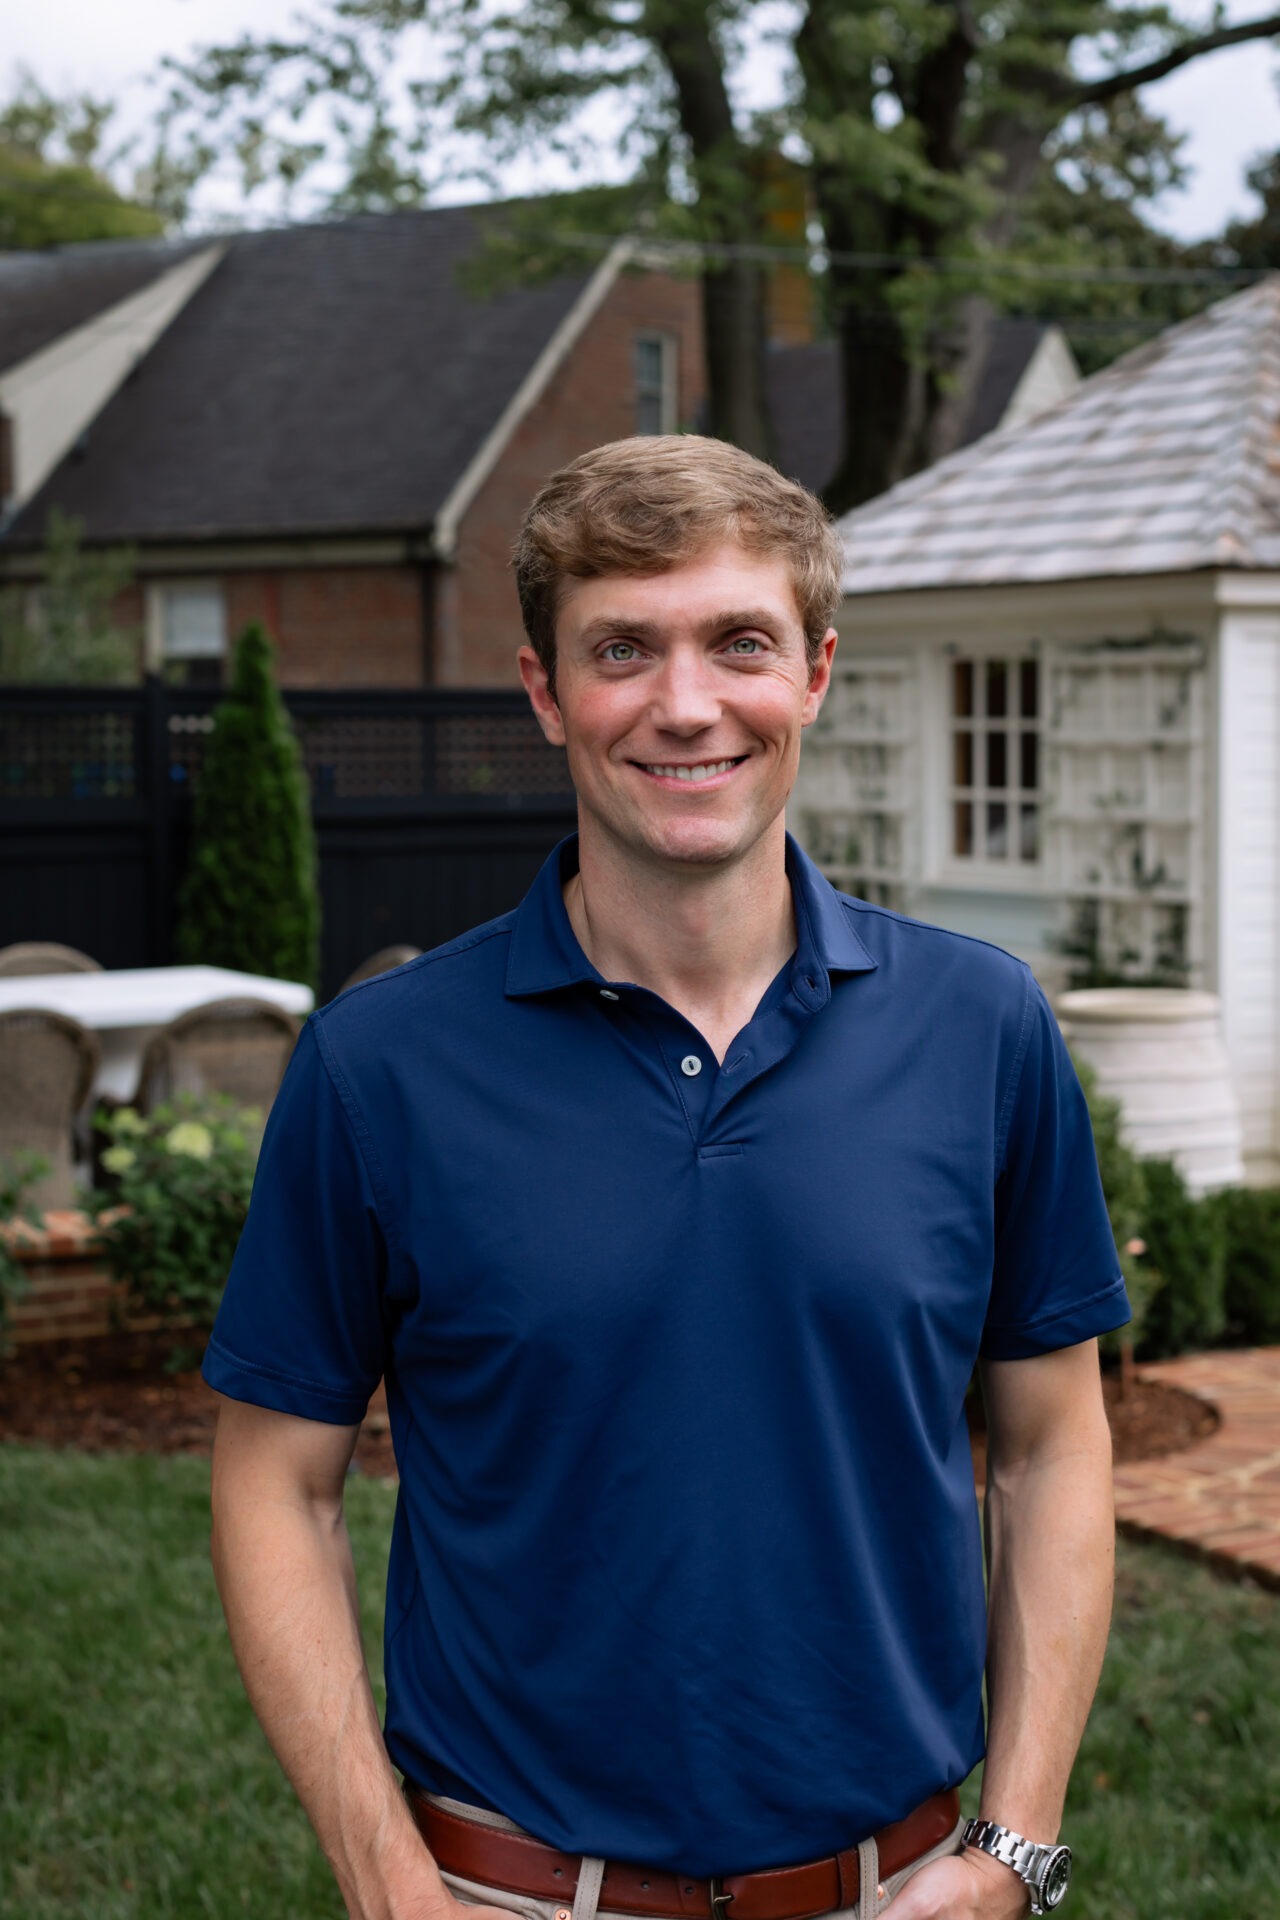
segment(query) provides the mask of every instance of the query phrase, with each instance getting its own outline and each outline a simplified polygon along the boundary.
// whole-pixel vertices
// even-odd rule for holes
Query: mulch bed
[[[203,1341],[194,1333],[118,1333],[74,1343],[35,1344],[17,1349],[0,1366],[0,1440],[21,1440],[91,1451],[210,1454],[218,1401],[198,1372]],[[354,1464],[371,1477],[392,1477],[396,1471],[383,1389],[379,1387],[358,1438]]]
[[[199,1376],[199,1340],[190,1333],[119,1333],[82,1342],[35,1345],[16,1350],[0,1368],[0,1440],[24,1440],[94,1452],[110,1451],[209,1454],[217,1400]],[[1125,1393],[1117,1376],[1107,1374],[1103,1383],[1117,1462],[1130,1462],[1178,1451],[1211,1434],[1219,1422],[1213,1408],[1183,1391],[1150,1381],[1132,1381]],[[380,1387],[361,1429],[354,1460],[360,1471],[373,1477],[394,1477],[396,1471],[383,1392]],[[974,1433],[975,1470],[981,1482],[985,1460],[985,1435]]]

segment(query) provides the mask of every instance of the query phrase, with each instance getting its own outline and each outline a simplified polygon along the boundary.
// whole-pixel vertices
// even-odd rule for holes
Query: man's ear
[[[833,658],[838,638],[836,630],[830,627],[823,637],[805,694],[802,715],[802,725],[806,727],[812,724],[821,708],[830,684]]]
[[[518,661],[521,677],[535,715],[546,739],[554,746],[565,746],[565,736],[560,711],[550,687],[547,671],[533,648],[523,644],[518,651]]]

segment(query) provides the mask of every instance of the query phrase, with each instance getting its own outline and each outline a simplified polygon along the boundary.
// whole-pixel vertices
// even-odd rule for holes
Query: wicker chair
[[[373,954],[352,972],[338,991],[342,991],[363,981],[398,967],[419,956],[422,950],[416,946],[400,944],[389,946]]]
[[[0,949],[0,977],[77,973],[101,971],[101,963],[74,948],[50,942],[19,942]]]
[[[75,1191],[72,1144],[73,1124],[86,1103],[98,1064],[99,1050],[96,1037],[74,1020],[48,1010],[35,1008],[0,1011],[0,1158],[10,1162],[23,1150],[37,1153],[50,1163],[50,1170],[29,1191],[33,1203],[42,1208],[73,1206]]]
[[[257,1107],[265,1115],[273,1101],[299,1032],[299,1022],[268,1000],[235,996],[203,1003],[170,1022],[151,1039],[144,1053],[136,1102],[145,1113],[178,1096],[226,1095],[243,1107]]]

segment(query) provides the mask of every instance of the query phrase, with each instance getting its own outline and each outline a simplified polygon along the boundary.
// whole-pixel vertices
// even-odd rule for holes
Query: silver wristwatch
[[[1062,1844],[1038,1844],[990,1820],[970,1819],[963,1830],[962,1839],[965,1846],[978,1848],[1012,1869],[1025,1883],[1031,1893],[1031,1911],[1035,1916],[1055,1911],[1066,1896],[1071,1877],[1072,1857],[1070,1848]]]

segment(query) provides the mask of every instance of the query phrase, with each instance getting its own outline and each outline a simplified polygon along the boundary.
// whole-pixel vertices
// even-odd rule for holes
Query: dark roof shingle
[[[842,396],[843,385],[837,344],[831,340],[773,349],[767,361],[767,389],[774,436],[775,463],[781,471],[819,494],[835,476],[843,442]],[[959,444],[964,446],[998,426],[1048,327],[1039,320],[1005,316],[994,322],[985,366],[961,428]]]
[[[470,460],[585,287],[593,269],[477,298],[462,286],[456,270],[478,245],[484,210],[452,207],[237,235],[227,254],[13,524],[7,542],[19,546],[40,538],[51,505],[82,518],[88,539],[137,541],[427,530]]]
[[[210,243],[197,241],[175,242],[159,240],[99,242],[35,251],[0,253],[0,372],[7,370],[148,285],[188,257]]]

